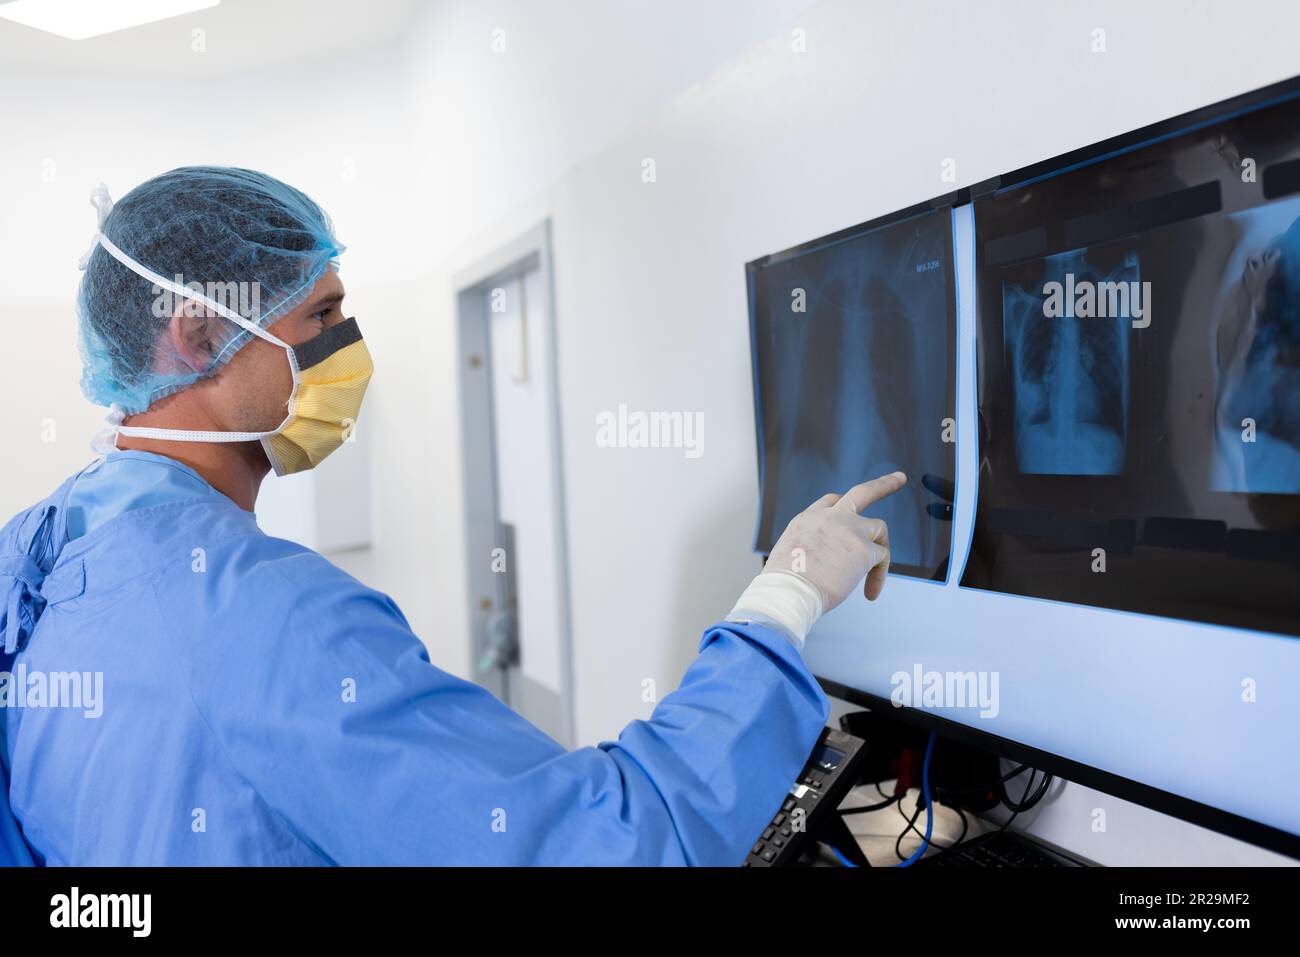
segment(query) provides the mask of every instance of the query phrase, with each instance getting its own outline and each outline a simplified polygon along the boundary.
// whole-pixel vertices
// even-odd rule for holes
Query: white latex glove
[[[727,620],[753,621],[776,626],[789,635],[799,649],[818,617],[843,602],[865,575],[864,596],[874,601],[883,590],[889,565],[888,530],[883,520],[863,516],[860,512],[906,485],[906,475],[896,472],[853,487],[843,495],[827,494],[792,519],[772,550],[764,570],[744,592]]]

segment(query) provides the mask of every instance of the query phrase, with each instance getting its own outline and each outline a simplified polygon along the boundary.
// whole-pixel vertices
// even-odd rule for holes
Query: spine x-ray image
[[[748,269],[762,489],[756,550],[768,552],[790,519],[826,492],[841,492],[858,483],[899,468],[908,474],[909,486],[882,502],[871,514],[886,520],[890,530],[891,571],[925,578],[946,577],[951,538],[950,503],[930,489],[950,489],[953,476],[953,347],[955,311],[951,265],[951,209],[944,208],[881,227],[868,226],[750,264]]]
[[[1088,158],[1063,158],[1008,177],[974,199],[979,373],[980,466],[975,527],[961,584],[1015,594],[1300,636],[1300,303],[1300,88],[1284,97],[1223,104],[1199,113],[1196,122],[1175,121],[1088,148]]]
[[[1048,310],[1049,296],[1089,285],[1106,289],[1122,283],[1125,289],[1139,288],[1136,255],[1130,251],[1118,264],[1105,263],[1087,250],[1075,250],[1046,258],[1032,273],[1034,278],[1026,284],[1007,281],[1003,290],[1004,330],[1014,401],[1015,455],[1020,472],[1037,474],[1114,475],[1122,471],[1126,452],[1129,374],[1129,316],[1078,316],[1070,308]],[[1072,296],[1063,306],[1073,306]]]

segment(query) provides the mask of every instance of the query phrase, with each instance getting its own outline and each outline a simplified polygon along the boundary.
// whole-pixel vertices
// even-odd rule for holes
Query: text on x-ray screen
[[[1022,595],[1300,635],[1300,236],[1300,101],[1292,99],[975,199],[981,440],[977,519],[962,584]]]
[[[946,578],[951,541],[951,506],[954,460],[954,340],[955,304],[952,273],[952,227],[950,207],[884,226],[851,230],[750,265],[749,280],[762,490],[756,550],[769,551],[790,519],[827,492],[842,493],[859,482],[899,469],[908,474],[908,486],[867,512],[886,521],[890,532],[891,572],[927,578]]]

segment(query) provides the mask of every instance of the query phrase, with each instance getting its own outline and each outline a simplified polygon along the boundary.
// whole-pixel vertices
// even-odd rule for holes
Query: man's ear
[[[180,362],[197,373],[207,370],[216,351],[216,344],[213,337],[216,332],[215,318],[206,315],[206,311],[201,308],[197,309],[187,302],[181,302],[169,322],[168,333],[174,354]]]

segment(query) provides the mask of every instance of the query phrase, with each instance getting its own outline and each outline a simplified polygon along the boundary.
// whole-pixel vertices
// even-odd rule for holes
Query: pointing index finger
[[[840,508],[850,508],[859,514],[876,502],[904,487],[908,478],[900,471],[891,473],[857,485],[847,491],[833,507]]]

